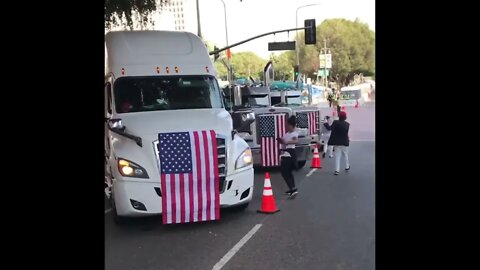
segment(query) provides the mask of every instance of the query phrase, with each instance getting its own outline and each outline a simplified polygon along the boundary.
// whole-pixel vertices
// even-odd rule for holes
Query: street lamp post
[[[224,17],[226,42],[226,46],[227,48],[229,44],[228,41],[228,36],[227,19],[227,15],[226,6],[224,0],[219,0],[222,2],[224,9]],[[227,55],[227,81],[230,82],[231,82],[230,65],[231,67],[230,60],[230,59]]]
[[[321,5],[321,3],[312,3],[314,4],[310,4],[298,7],[296,10],[296,28],[298,28],[298,13],[299,9],[306,7],[318,5]],[[297,41],[296,43],[296,48],[295,46],[296,54],[296,65],[299,65],[299,46]]]

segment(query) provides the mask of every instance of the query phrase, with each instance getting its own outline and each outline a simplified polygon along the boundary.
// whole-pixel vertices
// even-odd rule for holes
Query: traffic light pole
[[[298,7],[296,10],[296,20],[295,24],[297,28],[298,26],[298,13],[299,9],[303,8],[317,5],[321,5],[321,3],[312,3],[314,4],[310,4]],[[296,46],[296,65],[299,65],[299,48],[297,43]]]
[[[219,49],[209,52],[209,55],[214,55],[226,50],[237,46],[256,39],[262,37],[269,35],[285,32],[294,31],[300,30],[309,29],[312,27],[310,26],[306,27],[294,28],[289,29],[281,30],[270,32],[255,36],[251,38],[238,42],[220,49]]]

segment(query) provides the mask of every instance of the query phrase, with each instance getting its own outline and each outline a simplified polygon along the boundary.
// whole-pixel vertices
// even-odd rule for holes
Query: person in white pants
[[[349,137],[348,133],[350,124],[346,120],[347,116],[345,111],[340,111],[339,115],[339,119],[333,121],[332,125],[325,128],[331,130],[331,134],[328,141],[328,145],[333,145],[335,152],[335,170],[334,174],[338,175],[340,171],[340,165],[341,157],[343,156],[345,160],[345,170],[348,171],[350,170],[350,166],[348,157]]]
[[[336,146],[335,147],[335,175],[338,175],[340,170],[341,157],[343,156],[345,161],[345,169],[346,171],[350,170],[350,167],[348,155],[348,146],[338,145]]]
[[[329,156],[329,158],[333,158],[333,146],[332,146],[328,144],[328,140],[330,139],[331,131],[329,128],[330,127],[332,123],[332,118],[331,120],[330,116],[325,116],[325,118],[323,123],[324,129],[323,127],[321,138],[322,136],[322,140],[324,143],[323,152],[322,156],[324,159],[327,153]]]

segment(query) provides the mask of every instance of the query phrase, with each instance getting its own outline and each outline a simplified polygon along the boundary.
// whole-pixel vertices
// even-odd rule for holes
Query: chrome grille
[[[225,188],[227,169],[227,154],[226,143],[226,139],[217,135],[216,141],[217,141],[218,166],[219,180],[219,192],[222,193],[224,192]]]

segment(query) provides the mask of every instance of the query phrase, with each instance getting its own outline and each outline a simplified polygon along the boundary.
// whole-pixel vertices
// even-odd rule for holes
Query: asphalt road
[[[223,269],[287,269],[364,270],[375,269],[375,172],[374,105],[357,109],[347,108],[351,129],[350,136],[352,140],[350,151],[351,170],[347,173],[343,171],[337,176],[333,175],[333,159],[322,159],[323,168],[315,171],[309,177],[305,176],[312,170],[307,167],[295,173],[300,194],[293,200],[287,200],[283,193],[287,188],[278,171],[271,171],[272,186],[277,205],[282,211],[272,215],[266,215],[255,213],[261,204],[264,175],[264,171],[256,170],[253,200],[248,208],[241,213],[222,209],[221,220],[215,222],[173,225],[162,225],[161,217],[144,218],[135,220],[123,226],[114,225],[110,212],[105,213],[105,269],[211,269],[216,265],[223,265]],[[253,229],[258,229],[236,253],[228,252]],[[218,262],[227,254],[228,259],[224,264]],[[106,201],[105,210],[110,207]]]

